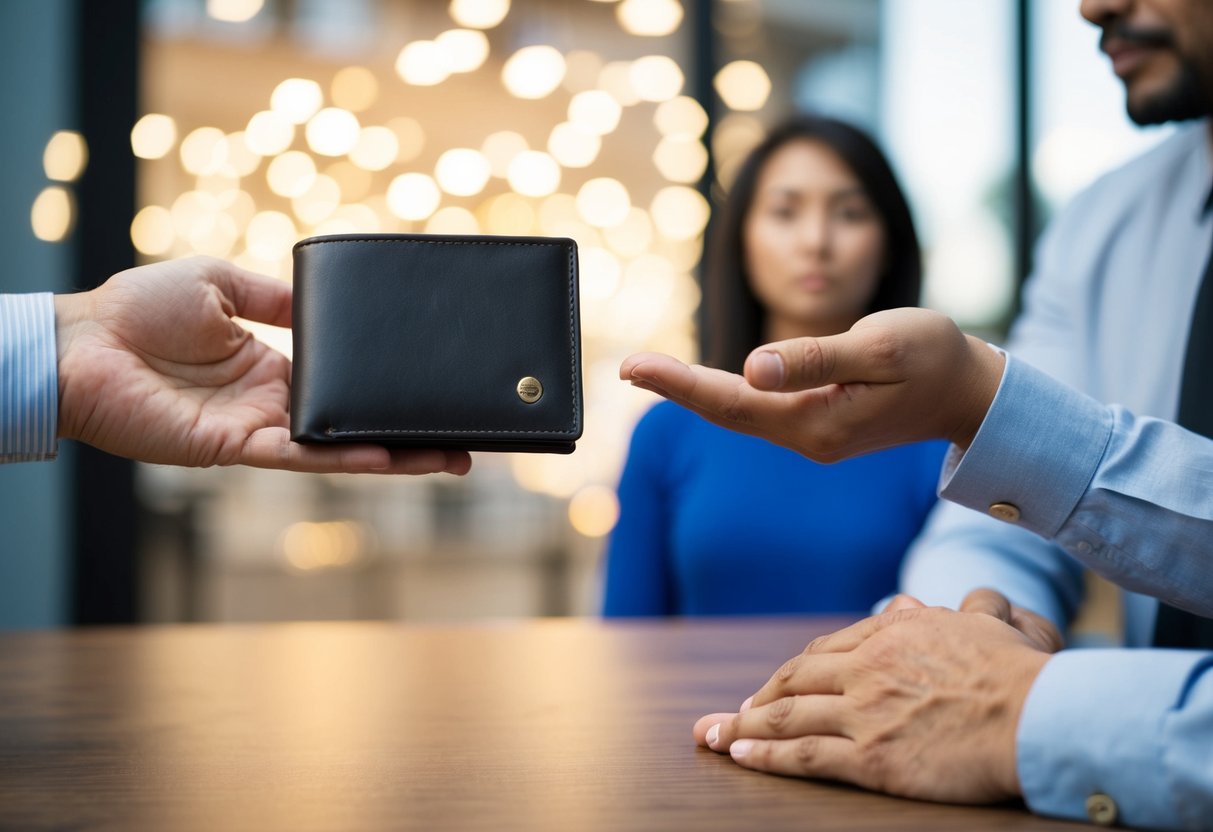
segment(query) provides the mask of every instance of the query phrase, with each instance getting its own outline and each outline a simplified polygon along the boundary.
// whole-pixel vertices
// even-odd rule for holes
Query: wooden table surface
[[[0,829],[127,830],[695,830],[1063,830],[1081,826],[1033,817],[1020,807],[967,808],[908,801],[832,784],[777,777],[742,770],[723,756],[694,747],[689,728],[702,713],[732,708],[813,637],[843,623],[827,619],[614,623],[559,619],[443,628],[371,623],[315,623],[266,626],[198,626],[2,634],[0,638]]]

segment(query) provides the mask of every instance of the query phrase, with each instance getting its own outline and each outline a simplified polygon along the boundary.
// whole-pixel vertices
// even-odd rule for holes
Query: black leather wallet
[[[313,237],[294,246],[293,365],[291,395],[291,435],[296,441],[313,443],[366,442],[392,446],[433,447],[482,451],[572,452],[583,428],[576,243],[564,238],[400,234]]]

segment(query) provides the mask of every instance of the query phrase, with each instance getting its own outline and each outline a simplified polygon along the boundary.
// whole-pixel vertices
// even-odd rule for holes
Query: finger
[[[654,352],[642,352],[627,356],[621,363],[619,374],[620,380],[630,380],[634,378],[633,371],[636,367],[642,364],[649,364],[659,368],[665,368],[669,369],[679,365],[685,367],[686,365],[671,356]]]
[[[446,460],[443,471],[458,476],[463,476],[470,471],[472,464],[471,455],[465,451],[454,451],[448,450],[444,452]],[[410,451],[393,450],[393,460],[395,464],[397,455],[405,456],[414,453]]]
[[[847,654],[854,650],[870,637],[886,627],[916,616],[930,608],[924,607],[910,607],[866,618],[846,628],[813,640],[800,655],[788,660],[751,699],[751,706],[758,707],[790,695],[813,693],[843,693],[843,678],[848,662]]]
[[[417,475],[449,471],[458,474],[465,473],[470,465],[470,458],[462,452],[450,452],[438,449],[392,450],[373,445],[312,446],[292,442],[286,427],[267,427],[255,431],[246,441],[236,462],[255,467],[315,473],[368,473]]]
[[[1031,641],[1035,647],[1050,653],[1056,652],[1064,647],[1064,640],[1058,628],[1050,621],[1042,616],[1018,607],[1012,607],[1012,613],[1011,624]]]
[[[854,741],[844,737],[811,735],[792,739],[765,740],[759,739],[744,739],[734,742],[728,750],[734,761],[748,769],[789,776],[809,777],[860,783],[859,749]]]
[[[702,384],[706,375],[712,385],[708,392],[731,392],[744,383],[744,379],[737,375],[696,365],[688,365],[669,356],[657,353],[642,353],[627,357],[620,366],[621,379],[648,384],[668,394],[676,395],[685,398],[694,398],[697,390]]]
[[[807,695],[785,697],[736,715],[709,727],[705,733],[705,740],[709,748],[718,751],[727,751],[733,742],[740,739],[786,739],[814,735],[847,736],[845,723],[847,708],[846,698],[838,695]]]
[[[804,337],[777,342],[760,347],[747,358],[744,369],[744,377],[755,389],[771,391],[807,390],[831,384],[866,383],[888,383],[902,380],[897,352],[891,331],[884,327],[855,328],[841,334],[817,338]]]
[[[275,326],[290,327],[292,322],[292,286],[286,282],[249,271],[222,260],[204,257],[201,267],[205,270],[206,277],[232,301],[236,316]]]
[[[1009,600],[1002,594],[990,588],[978,588],[967,594],[959,606],[959,612],[985,614],[1007,623],[1012,623],[1012,606]]]
[[[642,381],[634,380],[630,382],[631,386],[661,395],[665,395],[661,389]]]
[[[900,620],[925,606],[920,604],[914,605],[907,602],[899,602],[907,605],[897,609],[891,608],[880,614],[865,618],[837,631],[816,638],[805,647],[804,654],[813,655],[850,652],[891,622]],[[904,596],[912,601],[917,601],[909,596]]]
[[[923,608],[926,606],[923,602],[912,596],[904,593],[899,593],[892,598],[882,611],[882,613],[896,612],[903,609],[912,609]]]
[[[754,432],[759,415],[773,412],[773,406],[782,409],[782,402],[752,388],[740,375],[698,365],[689,366],[668,356],[652,353],[643,353],[627,358],[621,366],[620,374],[635,385],[659,394],[719,425],[746,432]]]
[[[707,734],[710,728],[733,718],[736,714],[730,713],[712,713],[704,716],[697,720],[692,729],[692,733],[697,745],[704,747],[708,747]]]
[[[812,694],[841,694],[843,690],[843,675],[849,661],[845,653],[833,653],[811,654],[807,650],[785,662],[750,700],[750,707],[743,710],[747,713],[754,709],[788,696]]]
[[[1050,621],[1034,613],[1015,606],[1002,594],[990,588],[979,588],[969,593],[958,608],[962,612],[987,614],[1009,624],[1022,633],[1036,648],[1049,652],[1055,652],[1063,647],[1064,643],[1059,631]]]

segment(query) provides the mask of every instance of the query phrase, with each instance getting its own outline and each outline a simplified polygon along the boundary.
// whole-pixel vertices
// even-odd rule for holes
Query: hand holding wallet
[[[295,441],[317,443],[364,442],[403,447],[437,447],[478,451],[571,452],[583,429],[576,243],[564,238],[400,234],[323,236],[301,240],[294,248],[293,364],[291,398],[291,433]]]

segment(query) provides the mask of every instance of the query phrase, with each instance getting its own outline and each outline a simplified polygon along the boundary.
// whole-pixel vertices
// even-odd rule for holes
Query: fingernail
[[[734,760],[741,761],[746,757],[753,747],[754,741],[747,739],[741,739],[733,742],[729,750],[730,755]]]
[[[706,733],[706,741],[709,747],[715,750],[719,736],[719,731],[720,725],[718,723],[711,726]]]
[[[753,370],[752,375],[755,386],[765,389],[774,389],[779,387],[783,384],[785,377],[785,369],[782,357],[777,353],[769,351],[761,351],[754,355],[752,364]]]
[[[744,700],[739,709],[739,712],[744,712],[749,710],[752,706],[753,695]]]

